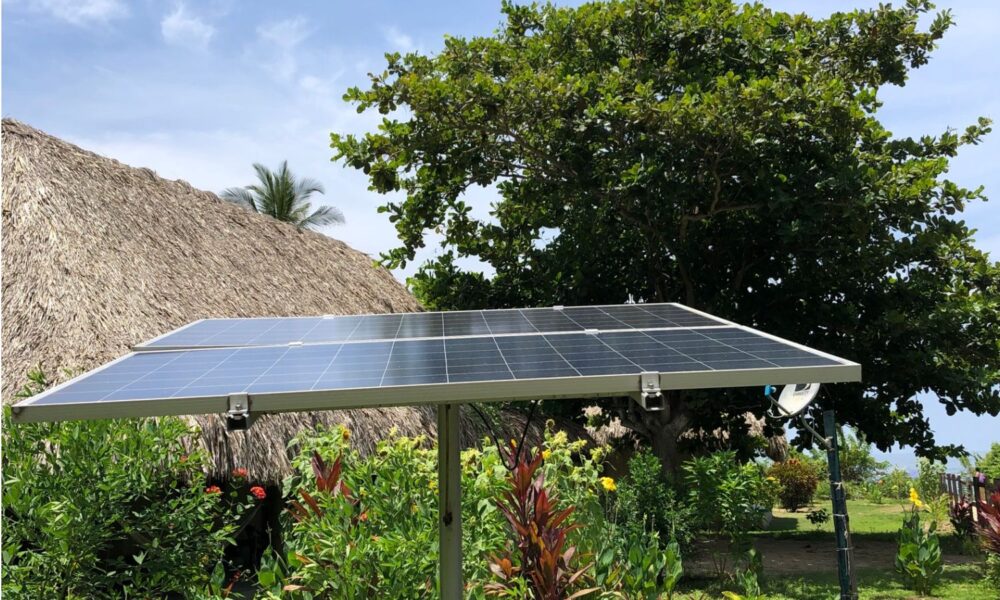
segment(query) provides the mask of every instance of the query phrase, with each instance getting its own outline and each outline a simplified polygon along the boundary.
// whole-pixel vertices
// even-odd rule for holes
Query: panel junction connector
[[[659,373],[655,372],[645,372],[640,375],[640,393],[638,394],[637,401],[645,411],[661,411],[665,409],[665,400],[659,385]]]
[[[227,431],[248,431],[257,417],[250,412],[250,401],[248,393],[235,393],[228,395],[227,399],[228,403],[228,409],[226,415],[226,423]]]

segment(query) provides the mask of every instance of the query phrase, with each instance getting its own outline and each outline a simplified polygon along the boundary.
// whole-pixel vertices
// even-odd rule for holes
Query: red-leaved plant
[[[335,497],[339,494],[352,505],[356,507],[359,501],[351,496],[351,490],[341,478],[342,470],[342,456],[338,456],[332,465],[327,465],[320,455],[314,451],[311,461],[312,468],[316,478],[316,488],[318,492],[327,493]],[[297,521],[302,521],[310,517],[310,511],[298,501],[292,500],[290,504],[290,512]],[[315,498],[301,487],[298,492],[307,505],[317,517],[323,516],[323,512]]]
[[[510,488],[496,504],[510,524],[517,544],[518,565],[509,551],[502,556],[491,556],[489,568],[500,580],[486,585],[484,589],[489,594],[499,596],[508,594],[518,588],[518,579],[526,580],[536,600],[567,600],[581,597],[597,589],[582,589],[568,596],[569,591],[585,574],[591,565],[578,568],[571,566],[576,550],[574,546],[566,547],[567,534],[580,526],[564,524],[575,508],[556,509],[556,500],[544,487],[544,474],[537,473],[544,457],[539,454],[532,458],[526,456],[518,461],[508,480]]]
[[[979,501],[977,509],[979,518],[976,527],[976,533],[980,540],[984,549],[999,556],[1000,554],[1000,491],[992,493],[990,502]]]

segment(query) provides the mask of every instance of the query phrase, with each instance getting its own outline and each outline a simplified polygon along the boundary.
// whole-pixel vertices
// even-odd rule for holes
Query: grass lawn
[[[799,576],[766,577],[761,591],[768,600],[812,600],[840,598],[834,565],[829,573],[806,573]],[[999,593],[983,582],[981,565],[976,564],[945,565],[941,582],[935,589],[933,598],[953,600],[997,600]],[[905,588],[894,572],[881,569],[858,569],[856,573],[860,598],[864,600],[898,599],[907,600],[918,597],[913,591]],[[740,591],[733,585],[724,586],[713,580],[685,580],[680,586],[680,593],[677,597],[686,600],[703,600],[719,598],[723,590]]]
[[[753,533],[754,543],[764,558],[764,578],[762,589],[765,598],[776,600],[799,600],[836,598],[839,594],[836,572],[836,560],[832,521],[816,527],[806,519],[806,513],[813,508],[825,508],[830,513],[829,504],[818,504],[813,507],[793,513],[776,509],[770,529]],[[877,504],[860,501],[848,501],[856,577],[861,599],[909,599],[917,597],[914,592],[906,588],[893,568],[896,537],[906,507],[896,502]],[[933,597],[960,600],[998,600],[1000,593],[983,582],[981,559],[959,554],[959,546],[950,534],[941,535],[945,566],[940,584],[935,588]],[[722,590],[739,591],[734,583],[722,583],[716,578],[696,577],[705,574],[705,551],[702,557],[691,557],[692,569],[685,568],[692,576],[682,581],[680,598],[698,600],[720,597]]]
[[[903,513],[910,508],[897,501],[888,501],[882,504],[875,504],[863,501],[848,500],[848,510],[851,534],[870,538],[894,540],[903,520]],[[825,537],[834,533],[832,518],[820,526],[814,525],[807,520],[807,513],[811,510],[822,508],[832,514],[831,504],[827,501],[817,503],[810,507],[791,512],[778,508],[774,509],[774,518],[768,530],[760,532],[757,535],[804,537]],[[941,523],[938,528],[945,527],[945,531],[950,530],[950,523]]]

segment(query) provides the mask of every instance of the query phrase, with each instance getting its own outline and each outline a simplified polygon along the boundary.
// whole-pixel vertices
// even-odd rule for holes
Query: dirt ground
[[[764,572],[771,575],[791,575],[832,570],[836,570],[836,549],[834,540],[825,541],[763,538],[755,540],[754,545],[764,558]],[[855,567],[861,569],[872,568],[893,570],[896,544],[888,541],[876,541],[854,540],[853,558]],[[727,557],[727,544],[722,541],[715,540],[697,543],[693,556],[684,558],[684,571],[690,575],[697,577],[710,577],[718,572],[712,555]],[[973,562],[973,558],[968,556],[945,554],[943,558],[945,564],[957,564]]]

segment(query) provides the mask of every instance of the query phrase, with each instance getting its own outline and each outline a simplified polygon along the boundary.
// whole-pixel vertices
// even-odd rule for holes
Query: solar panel
[[[807,382],[856,381],[860,376],[860,366],[747,328],[713,322],[712,326],[688,328],[616,329],[606,331],[553,330],[546,333],[439,336],[331,342],[136,352],[17,405],[17,421],[225,412],[230,395],[247,394],[254,411],[269,412],[468,401],[624,395],[638,391],[640,374],[656,373],[661,389],[705,388]],[[521,317],[542,330],[563,326],[557,310],[534,313],[504,311],[500,319],[512,324]],[[472,313],[417,313],[425,322],[428,315],[461,315],[450,322],[455,331],[476,331],[477,318],[498,323],[488,311]],[[578,311],[590,323],[635,316],[635,311]],[[391,328],[387,319],[369,331],[381,332]],[[394,315],[398,330],[410,315]],[[368,318],[353,317],[356,328]],[[203,341],[212,330],[203,328]],[[308,331],[303,323],[295,331]]]
[[[583,332],[591,329],[616,330],[718,326],[730,325],[727,321],[708,316],[677,304],[633,304],[627,305],[560,307],[529,309],[514,309],[345,316],[276,318],[210,319],[199,321],[137,346],[135,350],[151,350],[276,345],[296,342],[307,343],[380,340],[549,333],[556,332]]]

